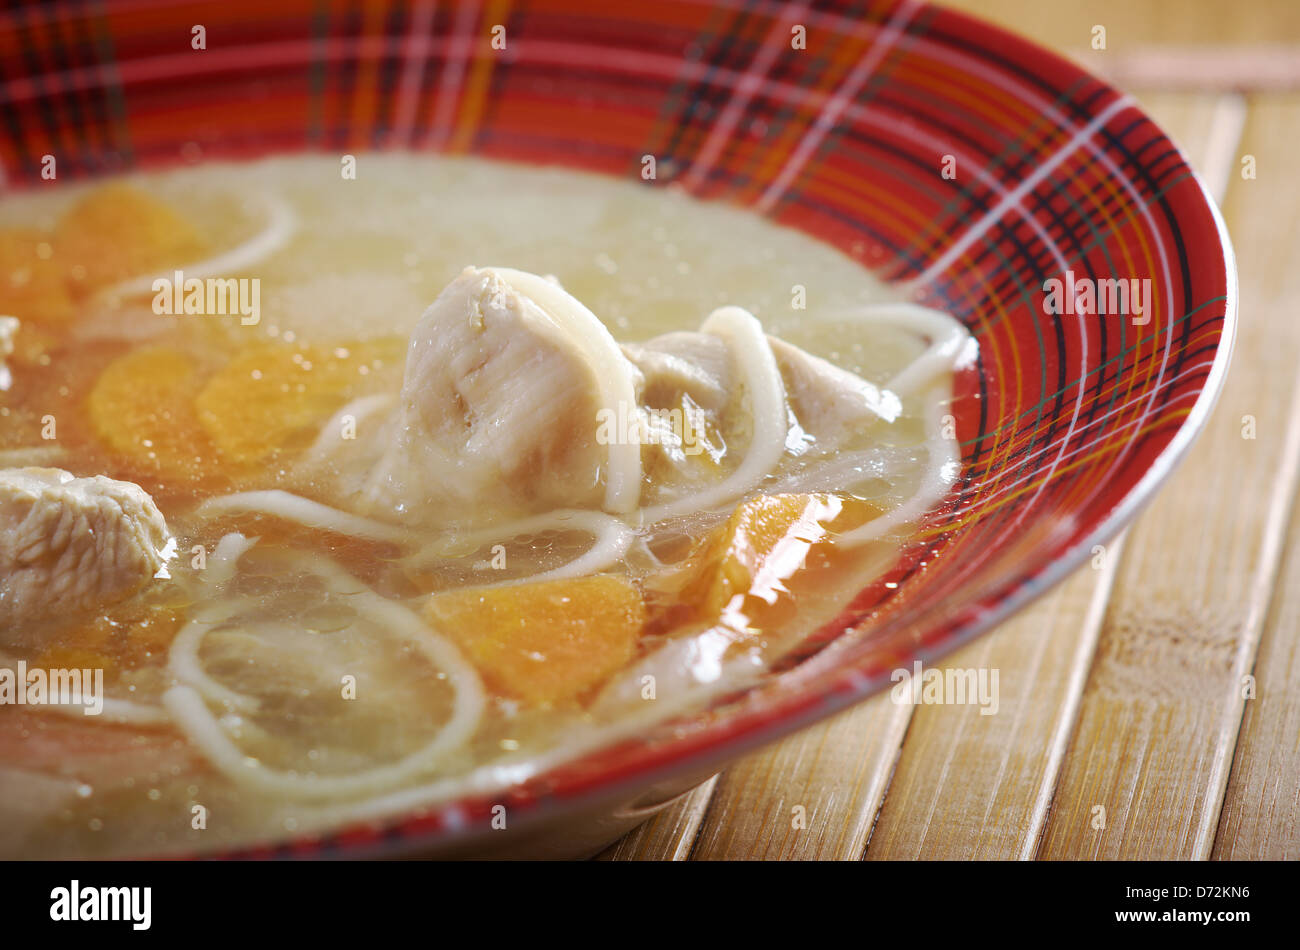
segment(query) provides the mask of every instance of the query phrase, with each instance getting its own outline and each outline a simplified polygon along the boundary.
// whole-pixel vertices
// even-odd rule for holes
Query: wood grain
[[[740,760],[721,775],[691,856],[693,860],[742,859],[857,859],[864,849],[910,719],[911,706],[894,704],[885,693],[775,745]]]
[[[1267,367],[1276,386],[1255,385],[1240,405],[1258,415],[1258,449],[1266,449],[1265,442],[1281,444],[1282,466],[1277,470],[1274,509],[1282,509],[1294,496],[1295,470],[1300,434],[1300,386],[1296,382],[1300,347],[1296,324],[1296,301],[1300,299],[1300,271],[1296,266],[1296,250],[1300,245],[1300,184],[1294,176],[1296,131],[1300,126],[1300,96],[1261,98],[1251,102],[1250,123],[1241,149],[1256,156],[1260,177],[1235,187],[1227,208],[1236,244],[1242,278],[1242,321],[1257,326],[1256,336],[1270,339]],[[1248,700],[1218,826],[1213,857],[1232,859],[1300,859],[1300,516],[1293,508],[1289,532],[1282,543],[1287,557],[1273,587],[1273,603],[1264,623],[1254,670],[1256,697]],[[1257,365],[1255,357],[1239,351],[1235,375],[1253,378]],[[1260,458],[1257,464],[1271,464],[1271,458]]]
[[[979,705],[918,707],[891,786],[866,853],[868,859],[988,859],[1030,857],[1036,847],[1093,652],[1121,544],[1112,544],[1096,570],[1091,565],[986,637],[950,657],[943,667],[997,670],[999,678],[997,713],[983,716]]]
[[[1255,697],[1248,699],[1212,855],[1215,859],[1300,860],[1300,698],[1295,685],[1300,682],[1300,519],[1293,514],[1284,563],[1275,592],[1274,604],[1265,625],[1254,670]]]
[[[1267,160],[1272,173],[1253,181],[1232,180],[1225,210],[1230,230],[1237,236],[1242,282],[1242,319],[1236,343],[1235,368],[1206,430],[1182,466],[1131,530],[1083,699],[1079,723],[1065,762],[1039,855],[1048,858],[1203,858],[1210,855],[1243,711],[1242,680],[1251,670],[1278,566],[1300,460],[1300,419],[1294,405],[1300,328],[1271,289],[1281,290],[1289,284],[1300,199],[1285,153],[1300,117],[1300,101],[1253,102],[1241,148]],[[1256,419],[1258,438],[1243,438],[1246,417]]]
[[[1214,0],[1088,0],[1082,3],[1045,3],[1038,0],[945,0],[941,5],[962,10],[1064,53],[1074,53],[1086,68],[1105,73],[1107,57],[1156,46],[1300,44],[1300,5],[1290,0],[1258,0],[1226,6]],[[1093,27],[1106,27],[1106,50],[1092,49]]]
[[[597,860],[685,860],[689,855],[704,817],[718,777],[715,775],[679,798],[661,812],[639,826],[597,856]]]

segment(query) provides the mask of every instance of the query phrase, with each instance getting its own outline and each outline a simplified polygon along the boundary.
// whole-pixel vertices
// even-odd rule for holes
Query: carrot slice
[[[427,607],[427,614],[440,631],[457,641],[494,691],[537,705],[556,705],[577,700],[630,661],[646,616],[639,590],[624,576],[598,575],[576,580],[561,580],[488,588],[463,589],[432,595]]]
[[[199,421],[220,452],[235,463],[261,462],[279,450],[305,447],[330,415],[349,401],[375,387],[373,371],[378,364],[396,366],[401,354],[401,342],[385,338],[337,347],[320,345],[296,346],[279,343],[260,344],[249,348],[212,376],[197,397],[195,404]]]
[[[164,345],[131,351],[107,366],[88,395],[88,410],[94,430],[113,452],[130,463],[134,470],[170,480],[199,482],[220,476],[220,464],[192,408],[199,370],[194,359],[182,351]]]
[[[57,642],[45,648],[35,663],[44,668],[103,668],[107,681],[113,681],[124,671],[159,665],[165,660],[169,646],[181,626],[184,613],[169,606],[143,603],[137,597],[110,608],[104,615],[80,622],[71,630],[59,636]]]
[[[115,183],[100,187],[89,193],[63,215],[55,229],[55,247],[62,266],[66,268],[74,293],[87,293],[135,276],[161,272],[203,259],[209,252],[208,246],[192,225],[168,205],[130,185]]]
[[[57,257],[50,238],[38,231],[30,230],[0,230],[0,313],[18,317],[24,330],[39,326],[62,327],[75,317],[75,305],[66,285],[64,269]]]
[[[708,537],[686,564],[687,580],[675,599],[688,604],[697,604],[697,615],[712,622],[716,621],[743,637],[785,619],[794,607],[793,589],[798,587],[800,575],[807,569],[819,568],[831,554],[833,535],[877,517],[881,510],[865,501],[830,493],[757,495],[741,503],[721,527]]]

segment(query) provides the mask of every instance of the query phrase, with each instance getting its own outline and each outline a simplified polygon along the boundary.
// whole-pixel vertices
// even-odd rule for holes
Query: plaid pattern
[[[1229,251],[1214,210],[1179,150],[1121,94],[1054,55],[955,13],[910,2],[690,0],[614,5],[594,0],[440,2],[436,0],[231,2],[216,6],[141,0],[58,0],[0,11],[0,168],[8,188],[39,188],[41,156],[57,155],[60,177],[82,177],[211,157],[244,157],[300,149],[417,148],[568,166],[637,179],[643,154],[657,157],[657,187],[675,184],[701,196],[740,203],[818,237],[961,319],[980,340],[979,364],[960,378],[954,410],[966,465],[952,495],[890,574],[860,596],[779,678],[691,722],[685,733],[650,736],[549,774],[505,796],[511,810],[531,817],[737,752],[830,713],[887,683],[891,668],[952,649],[1062,577],[1134,512],[1202,421],[1225,370],[1235,304]],[[1150,324],[1136,327],[1127,318],[1043,314],[1043,283],[1069,269],[1079,278],[1151,279]],[[320,846],[360,852],[481,829],[497,799],[462,802],[380,830],[365,829],[255,854],[294,854]],[[207,31],[207,50],[189,48],[195,23]],[[506,27],[506,51],[488,45],[495,24]],[[943,156],[956,159],[956,178],[940,176]],[[807,49],[792,49],[792,29],[806,30]]]

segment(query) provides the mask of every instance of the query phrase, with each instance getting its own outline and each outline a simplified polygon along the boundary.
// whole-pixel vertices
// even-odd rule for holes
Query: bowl
[[[736,756],[834,713],[888,686],[893,669],[934,661],[988,629],[1082,565],[1147,503],[1201,428],[1222,385],[1231,352],[1237,298],[1232,250],[1216,207],[1180,149],[1126,95],[1034,44],[955,12],[915,2],[797,3],[685,0],[615,5],[585,1],[370,5],[345,15],[303,0],[274,4],[236,0],[203,9],[146,0],[11,9],[2,15],[0,170],[6,188],[58,187],[59,182],[137,169],[309,150],[340,154],[387,148],[464,154],[634,178],[655,158],[654,186],[739,205],[835,246],[921,302],[953,312],[979,339],[979,362],[958,376],[951,421],[962,448],[962,468],[951,495],[929,515],[898,561],[778,671],[701,713],[524,778],[503,794],[470,797],[314,838],[272,841],[227,856],[580,855],[594,852]],[[42,178],[44,155],[57,155],[58,181]],[[492,829],[504,804],[509,829]]]

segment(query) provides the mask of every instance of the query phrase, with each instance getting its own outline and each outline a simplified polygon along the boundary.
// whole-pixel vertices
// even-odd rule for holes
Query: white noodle
[[[588,550],[572,561],[528,578],[532,580],[556,580],[593,573],[618,561],[625,553],[635,536],[635,531],[617,518],[602,512],[579,510],[558,510],[520,521],[490,528],[455,539],[455,547],[473,551],[489,543],[529,534],[570,530],[590,533],[596,539]],[[384,523],[345,512],[281,490],[268,490],[222,496],[207,500],[195,510],[202,516],[235,512],[255,512],[273,515],[312,528],[407,546],[413,541],[411,533]],[[435,561],[452,559],[444,542],[425,547],[403,560],[409,566],[421,566]],[[224,537],[212,559],[216,564],[209,567],[209,579],[228,577],[229,558],[221,555],[223,544],[245,543],[242,534],[229,534]]]
[[[171,720],[164,707],[106,696],[101,699],[102,711],[97,715],[85,716],[86,703],[50,703],[32,706],[37,710],[45,710],[76,718],[96,719],[118,723],[144,726],[169,724]]]
[[[932,340],[925,351],[890,379],[881,389],[901,398],[930,383],[939,375],[951,372],[972,356],[973,338],[962,324],[946,313],[911,303],[899,302],[869,306],[853,311],[851,316],[874,322],[888,323],[914,333],[918,331]],[[943,437],[938,414],[935,410],[951,397],[951,391],[945,383],[926,390],[924,403],[927,462],[916,491],[910,498],[884,515],[837,537],[837,543],[851,547],[876,539],[891,530],[919,519],[946,495],[960,470],[960,458],[955,440]],[[801,480],[811,473],[800,473]]]
[[[794,471],[771,484],[768,490],[773,494],[798,493],[833,492],[874,479],[882,479],[887,475],[888,455],[877,447],[873,449],[837,454],[831,459],[799,471]]]
[[[12,374],[6,363],[6,359],[14,352],[14,338],[21,325],[20,321],[16,317],[8,315],[0,315],[0,391],[8,391],[12,385]]]
[[[330,452],[337,448],[343,440],[343,421],[351,415],[354,425],[359,427],[362,420],[391,407],[396,400],[395,394],[387,393],[361,397],[349,403],[336,412],[321,428],[316,440],[304,455],[304,462],[309,465],[325,463]]]
[[[457,538],[452,544],[460,550],[477,550],[494,541],[547,532],[578,531],[589,533],[595,537],[592,546],[575,559],[557,567],[527,577],[484,586],[502,586],[519,583],[572,578],[594,573],[620,560],[629,548],[636,535],[635,531],[617,518],[602,512],[579,510],[559,510],[508,524],[486,529]],[[445,542],[429,546],[407,559],[408,565],[417,566],[440,560],[452,560]]]
[[[234,575],[238,560],[258,542],[258,538],[249,539],[239,532],[232,532],[224,535],[217,544],[212,555],[208,560],[204,575],[204,583],[210,587],[217,587],[227,582]]]
[[[83,690],[83,703],[66,703],[52,702],[31,704],[30,708],[36,711],[46,711],[77,718],[90,718],[122,723],[142,725],[164,724],[169,722],[169,717],[161,707],[108,696],[101,697],[102,709],[98,715],[87,716],[85,710],[94,703],[86,703],[87,695]],[[16,673],[18,659],[6,653],[0,653],[0,666]]]
[[[168,665],[174,677],[182,683],[189,684],[209,699],[226,704],[234,709],[246,712],[256,711],[261,705],[258,699],[233,691],[206,673],[199,655],[199,650],[202,639],[212,628],[222,625],[237,612],[238,607],[218,612],[204,619],[195,619],[186,624],[173,640],[168,657]]]
[[[918,520],[947,495],[960,470],[960,461],[956,440],[944,437],[938,412],[933,409],[925,413],[927,462],[916,490],[911,497],[897,507],[857,528],[836,536],[836,544],[851,547],[877,539],[892,529]],[[927,394],[929,406],[937,408],[945,398],[942,386],[934,386]]]
[[[168,666],[177,679],[195,686],[206,696],[241,710],[254,710],[260,705],[257,700],[229,689],[206,673],[199,656],[199,648],[202,638],[212,627],[220,625],[253,602],[247,598],[227,598],[210,605],[203,605],[174,638],[169,651]],[[203,575],[203,583],[209,594],[214,595],[235,576],[240,558],[260,540],[232,532],[224,535],[218,543]]]
[[[701,331],[722,337],[728,343],[733,359],[741,366],[753,421],[750,444],[746,456],[735,471],[721,482],[687,497],[641,510],[641,524],[652,524],[688,510],[703,510],[730,501],[757,486],[776,466],[784,454],[789,425],[784,383],[767,337],[759,321],[742,308],[730,306],[716,309],[701,326]]]
[[[211,498],[199,505],[195,512],[201,516],[210,516],[215,514],[251,512],[269,514],[313,528],[370,540],[401,545],[410,543],[412,535],[408,531],[380,521],[349,513],[279,489],[239,493]]]
[[[891,379],[883,388],[901,397],[929,382],[940,373],[951,372],[965,356],[973,338],[962,324],[946,313],[911,303],[899,302],[870,306],[854,311],[852,315],[871,321],[888,323],[914,333],[918,330],[931,338],[931,343],[925,351]]]
[[[288,205],[278,198],[266,194],[263,198],[266,210],[266,224],[260,232],[244,243],[206,260],[193,263],[183,268],[187,280],[192,278],[203,279],[227,275],[247,268],[260,262],[282,248],[286,244],[296,228],[296,219]],[[112,286],[101,293],[105,297],[129,297],[153,292],[153,285],[156,280],[171,276],[155,274],[132,278]]]
[[[310,798],[371,794],[391,788],[429,769],[447,754],[462,746],[478,728],[487,700],[479,675],[450,641],[433,632],[410,610],[375,593],[327,559],[316,555],[308,560],[311,570],[331,583],[334,592],[346,596],[383,631],[416,646],[444,675],[454,691],[453,712],[433,740],[421,748],[391,764],[348,775],[322,776],[270,768],[245,755],[233,742],[193,684],[176,685],[163,693],[163,703],[173,719],[217,770],[237,784],[279,797]]]
[[[378,820],[403,815],[475,794],[496,794],[585,755],[624,739],[644,736],[662,722],[744,686],[759,675],[753,656],[744,655],[725,661],[723,674],[711,683],[693,680],[677,689],[661,690],[654,703],[639,698],[605,726],[589,727],[578,723],[555,745],[543,751],[480,765],[462,775],[440,778],[417,785],[386,792],[353,802],[315,806],[307,814],[299,813],[304,819],[327,826],[348,822]]]
[[[622,560],[636,535],[635,531],[616,519],[610,518],[592,529],[596,538],[591,547],[580,556],[565,564],[530,577],[521,579],[513,583],[548,581],[579,577],[594,573]]]
[[[567,330],[588,358],[595,371],[603,409],[618,416],[620,409],[629,410],[636,405],[634,377],[636,371],[604,324],[587,308],[556,284],[534,274],[507,268],[486,268],[499,274],[541,306]],[[636,509],[639,500],[642,473],[640,444],[630,440],[611,439],[609,444],[604,509],[617,513],[627,513]]]

